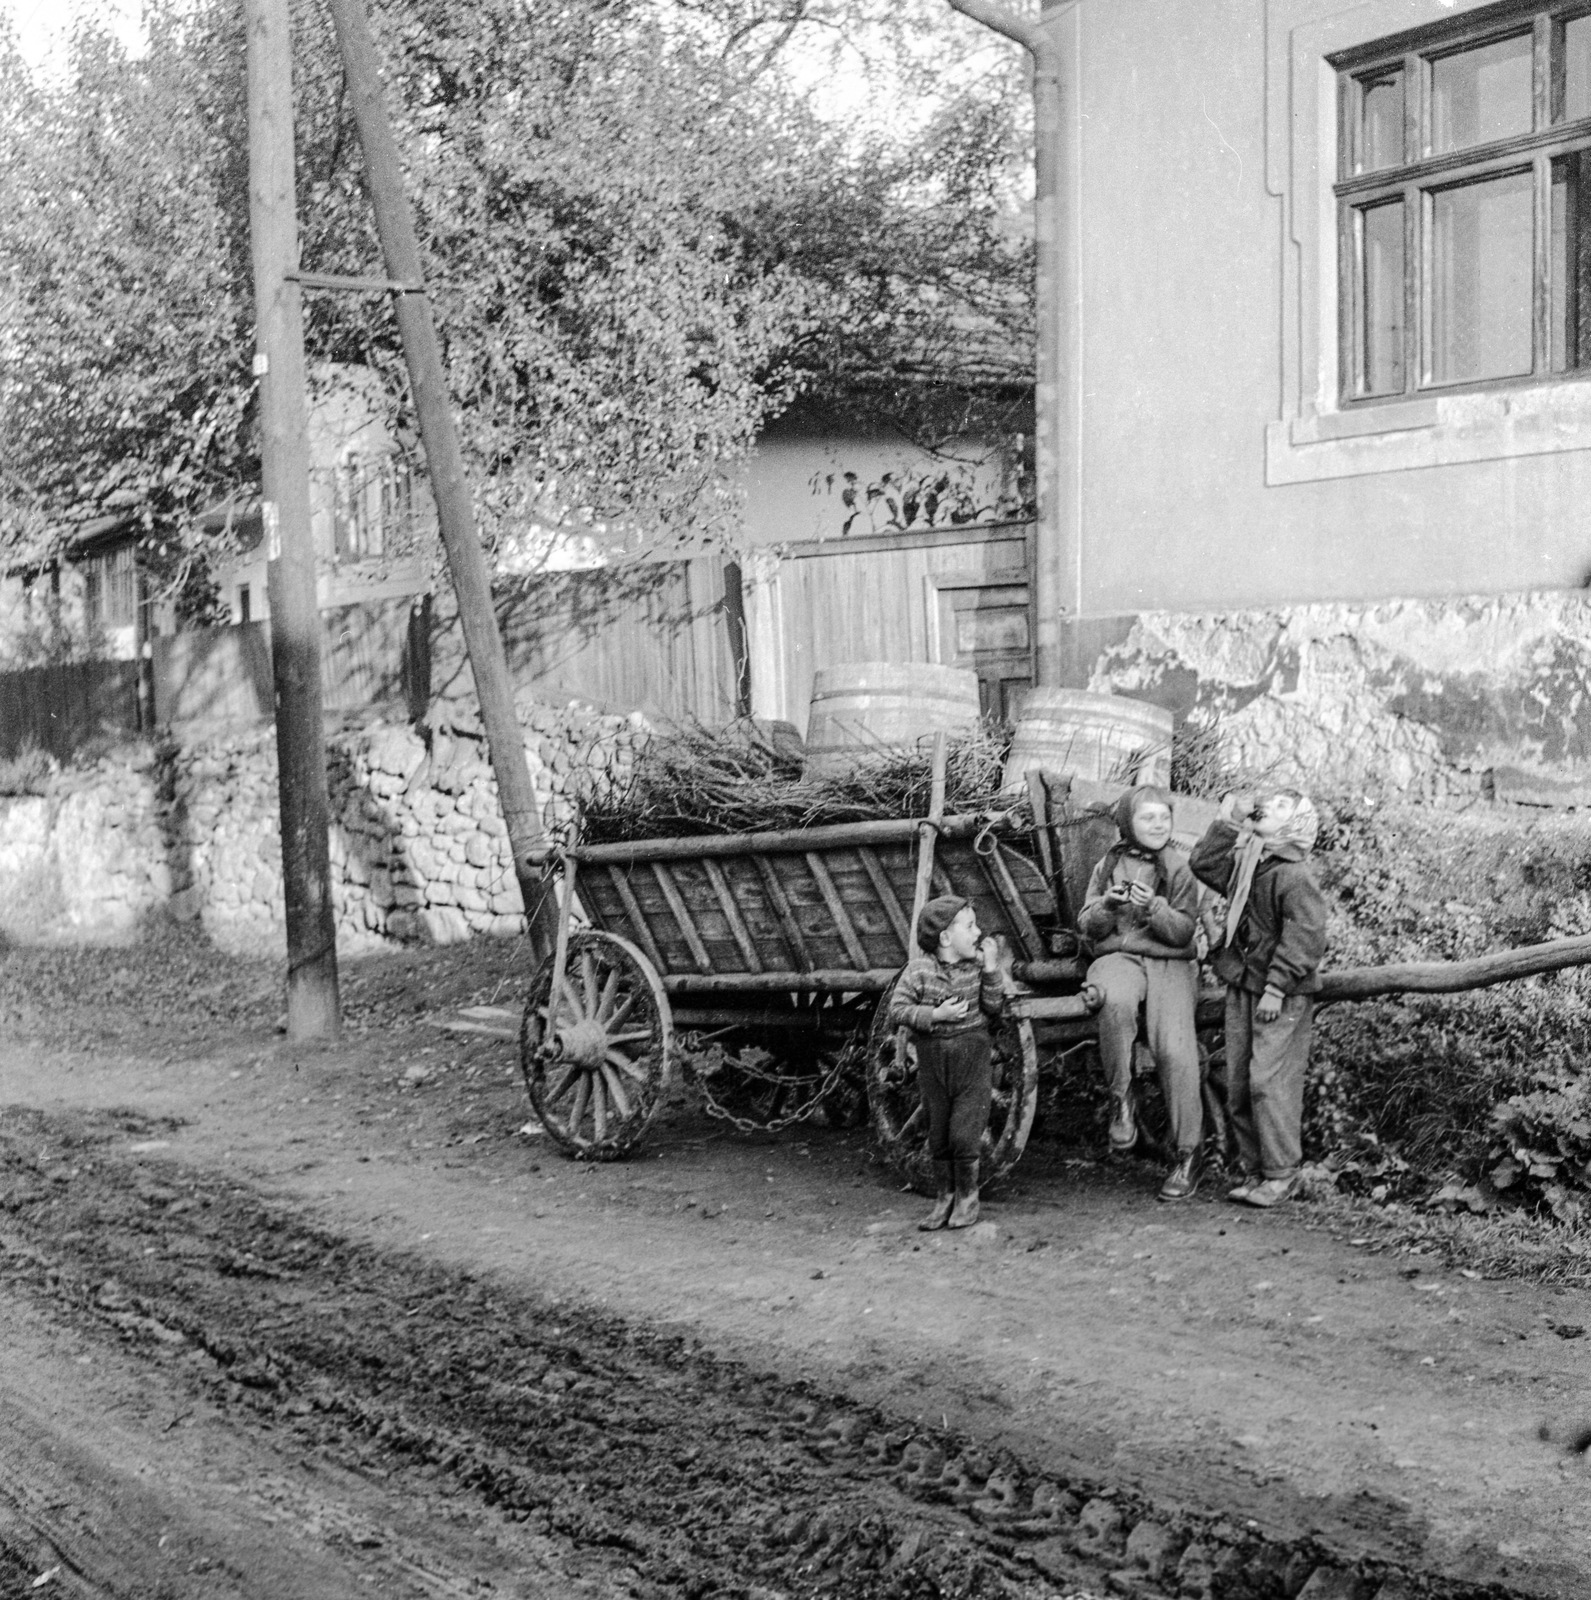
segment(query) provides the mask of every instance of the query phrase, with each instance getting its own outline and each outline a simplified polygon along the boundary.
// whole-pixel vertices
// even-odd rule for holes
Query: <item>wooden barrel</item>
[[[1035,767],[1072,774],[1097,782],[1170,785],[1173,715],[1159,706],[1121,696],[1062,689],[1035,688],[1027,694],[1020,709],[1005,770],[1005,788],[1022,788],[1027,770]]]
[[[977,725],[980,715],[979,688],[975,672],[932,663],[841,663],[815,672],[806,742],[808,776],[831,776],[851,770],[861,758],[890,751],[914,749],[938,732],[965,733]]]

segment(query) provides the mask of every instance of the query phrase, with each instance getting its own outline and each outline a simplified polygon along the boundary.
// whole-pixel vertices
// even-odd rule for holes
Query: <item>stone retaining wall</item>
[[[202,924],[219,945],[235,950],[280,949],[283,917],[274,735],[268,728],[184,749],[127,748],[59,778],[49,796],[0,800],[0,931],[24,936],[127,933],[155,912]],[[330,848],[339,943],[345,950],[389,940],[443,943],[522,932],[525,920],[479,723],[468,719],[437,727],[427,742],[408,725],[379,723],[329,740]],[[561,708],[522,703],[520,710],[538,800],[549,826],[569,820],[573,796],[595,784],[621,779],[647,729],[642,717],[601,716],[576,704]]]

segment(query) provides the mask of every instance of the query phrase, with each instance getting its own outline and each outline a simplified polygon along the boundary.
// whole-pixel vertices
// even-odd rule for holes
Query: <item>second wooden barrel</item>
[[[1069,772],[1093,781],[1170,786],[1173,715],[1159,706],[1122,696],[1061,689],[1033,688],[1022,701],[1005,770],[1006,789],[1022,787],[1027,770],[1035,767],[1060,772]]]
[[[974,671],[934,664],[869,662],[838,664],[815,672],[806,742],[806,773],[811,776],[831,776],[851,770],[859,760],[886,752],[913,749],[942,730],[952,734],[969,732],[980,718],[979,684]]]

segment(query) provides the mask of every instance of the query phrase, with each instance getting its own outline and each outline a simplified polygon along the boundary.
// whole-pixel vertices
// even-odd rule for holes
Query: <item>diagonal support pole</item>
[[[493,609],[488,569],[478,535],[447,389],[431,305],[424,291],[421,257],[403,182],[399,153],[383,101],[378,63],[363,0],[328,0],[348,84],[350,104],[364,154],[366,174],[388,278],[405,289],[395,297],[395,308],[443,540],[520,889],[538,956],[551,955],[557,938],[558,910],[549,883],[540,873],[542,828],[513,700],[506,656]]]

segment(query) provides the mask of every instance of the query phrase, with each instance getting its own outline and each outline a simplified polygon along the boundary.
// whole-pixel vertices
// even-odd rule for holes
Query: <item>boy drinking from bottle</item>
[[[1235,793],[1223,802],[1223,817],[1212,823],[1189,859],[1193,873],[1227,899],[1221,948],[1213,953],[1212,966],[1226,984],[1224,1087],[1243,1175],[1227,1198],[1264,1209],[1290,1199],[1298,1188],[1304,1079],[1311,1039],[1313,1002],[1326,940],[1327,906],[1307,859],[1318,832],[1319,820],[1311,801],[1295,789],[1281,789],[1261,798]]]

